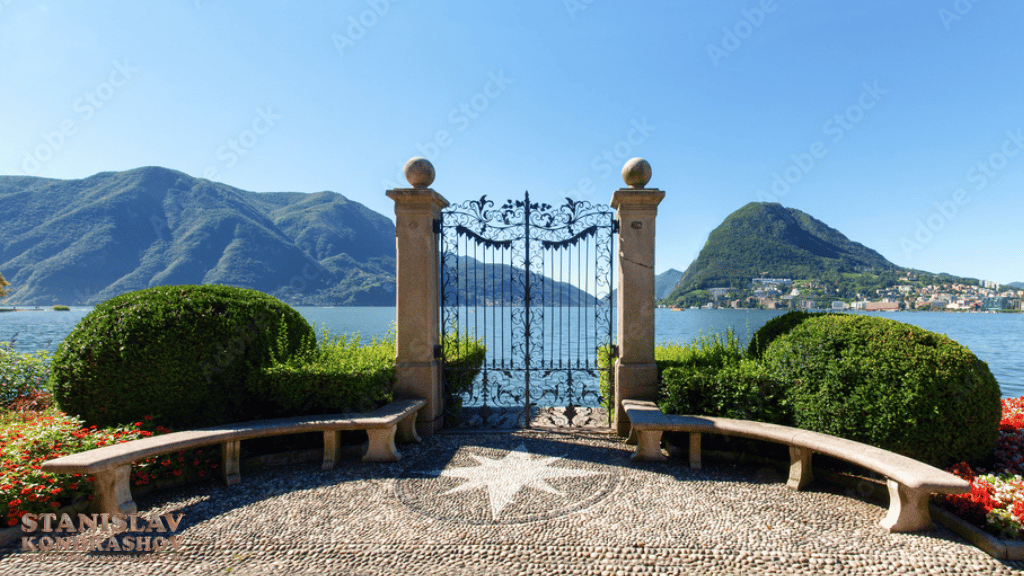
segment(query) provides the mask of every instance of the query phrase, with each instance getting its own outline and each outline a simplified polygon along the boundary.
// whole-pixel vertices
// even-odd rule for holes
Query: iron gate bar
[[[523,200],[510,200],[496,210],[486,196],[444,210],[440,227],[442,249],[440,278],[442,334],[468,334],[468,315],[473,314],[472,337],[481,338],[489,350],[473,389],[465,397],[486,426],[489,416],[511,412],[525,426],[530,427],[534,408],[545,402],[569,401],[564,413],[570,427],[577,412],[575,403],[603,402],[600,390],[588,390],[582,378],[595,378],[601,371],[596,355],[598,346],[613,346],[612,239],[617,223],[610,209],[568,199],[556,212],[550,205],[531,202],[527,191]],[[537,382],[555,377],[555,387],[537,388]],[[446,375],[467,366],[445,366]],[[558,307],[551,318],[546,317],[548,307]],[[593,283],[591,287],[591,259],[594,263]],[[592,258],[589,243],[595,243]],[[573,268],[573,251],[578,255]],[[583,388],[577,396],[577,383]]]

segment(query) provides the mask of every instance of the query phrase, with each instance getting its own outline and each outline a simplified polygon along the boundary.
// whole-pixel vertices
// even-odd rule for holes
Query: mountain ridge
[[[19,176],[0,176],[0,218],[5,224],[0,231],[0,267],[12,285],[8,304],[93,304],[125,292],[157,285],[217,283],[261,290],[294,304],[339,305],[394,305],[395,225],[387,218],[335,192],[303,193],[293,192],[259,193],[246,191],[161,167],[143,167],[121,172],[102,172],[80,180],[60,180]]]

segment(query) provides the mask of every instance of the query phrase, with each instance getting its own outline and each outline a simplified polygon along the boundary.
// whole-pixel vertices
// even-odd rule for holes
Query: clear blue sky
[[[336,191],[394,218],[385,189],[405,183],[399,167],[412,156],[428,156],[437,168],[433,188],[453,202],[488,194],[499,201],[531,191],[531,197],[556,204],[564,195],[602,203],[622,184],[619,173],[625,159],[641,155],[653,165],[652,186],[668,192],[658,214],[657,271],[688,266],[714,227],[746,202],[769,199],[805,211],[901,265],[1004,282],[1024,281],[1021,233],[1024,216],[1024,51],[1021,44],[1024,8],[1020,3],[955,0],[895,2],[611,0],[423,1],[404,0],[272,2],[229,0],[95,1],[0,0],[0,172],[68,179],[156,164],[254,191]]]

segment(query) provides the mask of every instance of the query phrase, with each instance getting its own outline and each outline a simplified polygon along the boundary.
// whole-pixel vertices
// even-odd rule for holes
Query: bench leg
[[[367,429],[369,440],[367,451],[361,459],[365,462],[395,462],[400,460],[401,456],[398,452],[395,443],[395,438],[397,425],[381,429]]]
[[[789,446],[791,464],[787,486],[795,490],[800,490],[806,487],[813,479],[813,472],[811,464],[812,451],[803,447]]]
[[[222,445],[222,460],[221,464],[222,468],[222,476],[226,486],[232,486],[240,483],[240,440],[223,442]]]
[[[922,490],[914,490],[888,479],[887,483],[890,496],[890,504],[887,516],[880,521],[881,526],[891,532],[908,532],[928,529],[932,525],[928,503],[929,492]]]
[[[702,467],[701,442],[701,434],[696,432],[689,432],[689,465],[692,470],[700,470]]]
[[[660,430],[637,430],[633,427],[633,431],[637,438],[637,446],[631,458],[632,461],[663,461],[668,459],[661,453],[661,437],[663,432]]]
[[[397,441],[410,443],[414,442],[417,443],[421,442],[421,437],[418,435],[416,427],[416,421],[418,414],[418,410],[399,422],[396,434]]]
[[[131,514],[137,512],[137,504],[133,501],[130,489],[130,482],[131,464],[112,467],[100,471],[95,474],[95,486],[96,496],[91,506],[96,513],[118,514],[116,513]]]
[[[322,466],[322,470],[332,470],[339,458],[340,444],[340,431],[334,430],[326,430],[324,433],[324,449]]]

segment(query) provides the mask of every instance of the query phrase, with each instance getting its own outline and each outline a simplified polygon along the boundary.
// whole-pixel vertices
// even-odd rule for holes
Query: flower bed
[[[1013,540],[1024,540],[1024,460],[1024,397],[1002,400],[1002,418],[1000,424],[1000,437],[996,449],[991,458],[973,468],[963,461],[946,470],[972,483],[969,494],[936,497],[938,504],[968,522],[1004,539]]]
[[[93,500],[93,476],[78,474],[54,474],[41,471],[41,464],[47,460],[91,449],[170,432],[168,428],[154,425],[152,417],[147,416],[141,421],[118,427],[98,428],[94,426],[85,427],[79,419],[53,409],[41,411],[7,412],[0,420],[0,526],[16,526],[24,514],[51,511],[84,499]],[[132,468],[131,481],[133,486],[143,486],[164,478],[174,478],[195,471],[199,477],[207,477],[218,465],[216,454],[196,449],[152,458],[135,463]]]

